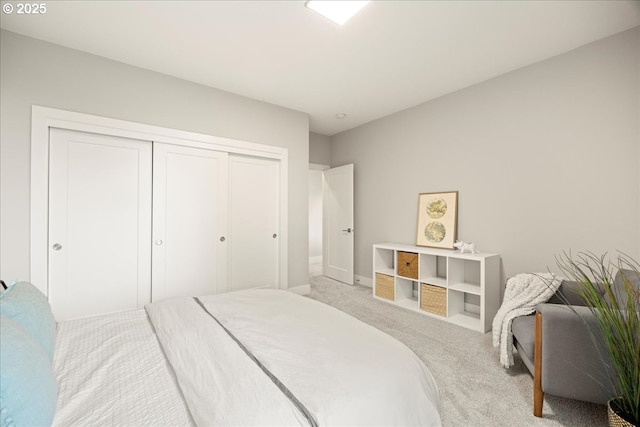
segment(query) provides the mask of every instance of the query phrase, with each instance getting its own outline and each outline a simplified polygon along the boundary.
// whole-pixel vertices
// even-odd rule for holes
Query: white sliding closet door
[[[280,162],[275,160],[237,155],[229,155],[229,219],[230,223],[229,244],[229,291],[262,286],[279,287],[279,249],[280,235],[279,225],[280,187],[279,172]]]
[[[153,284],[152,297],[153,301],[176,296],[194,296],[226,292],[226,242],[227,153],[191,147],[154,143],[153,166]]]
[[[140,307],[150,300],[151,278],[151,181],[152,143],[142,141],[52,128],[50,132],[49,163],[48,274],[49,299],[57,321]]]

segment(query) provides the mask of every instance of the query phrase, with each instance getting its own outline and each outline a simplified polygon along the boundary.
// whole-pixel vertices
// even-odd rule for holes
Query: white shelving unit
[[[500,305],[500,255],[487,253],[463,254],[457,251],[391,243],[383,243],[373,245],[373,296],[387,302],[481,332],[487,332],[491,330],[493,319]],[[411,277],[401,276],[398,269],[399,257],[402,263],[402,271]],[[413,255],[417,255],[417,266],[410,266],[410,260]]]

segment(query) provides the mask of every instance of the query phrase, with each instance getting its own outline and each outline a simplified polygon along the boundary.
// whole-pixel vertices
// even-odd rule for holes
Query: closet
[[[149,302],[171,297],[204,295],[260,286],[281,287],[280,243],[281,205],[281,159],[261,155],[257,150],[224,151],[222,147],[176,141],[170,143],[51,128],[49,133],[48,246],[48,294],[56,319],[62,320],[140,307]]]

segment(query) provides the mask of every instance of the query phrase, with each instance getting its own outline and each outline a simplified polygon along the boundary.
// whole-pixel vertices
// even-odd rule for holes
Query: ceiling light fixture
[[[346,22],[366,5],[370,1],[351,1],[345,0],[341,1],[333,0],[308,0],[305,4],[306,7],[324,16],[337,24],[342,25]]]

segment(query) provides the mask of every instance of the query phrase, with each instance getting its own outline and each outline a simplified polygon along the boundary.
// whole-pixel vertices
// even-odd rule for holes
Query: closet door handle
[[[277,238],[277,234],[275,232],[272,236],[274,239]]]
[[[62,245],[58,243],[55,243],[52,247],[53,250],[56,251],[60,251],[62,249]]]
[[[221,242],[224,242],[226,240],[224,236],[221,236],[220,239]]]

